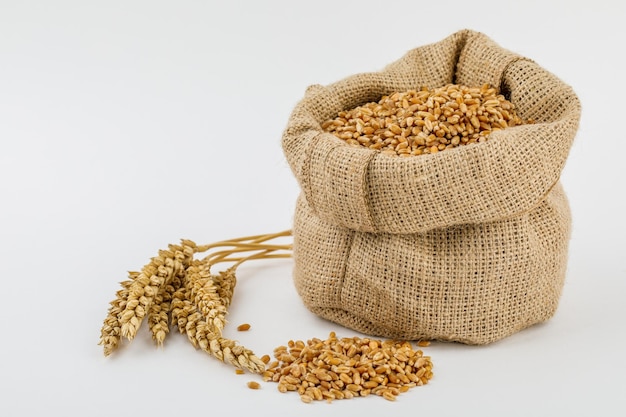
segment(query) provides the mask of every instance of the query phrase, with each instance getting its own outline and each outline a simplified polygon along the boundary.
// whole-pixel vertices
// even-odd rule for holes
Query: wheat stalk
[[[148,322],[150,331],[153,339],[157,344],[158,346],[162,346],[165,339],[169,332],[169,317],[171,312],[173,295],[182,284],[182,278],[183,274],[179,273],[172,278],[170,282],[161,288],[148,312]]]
[[[283,232],[237,238],[200,246],[189,240],[182,239],[180,245],[169,245],[167,250],[163,250],[138,272],[129,273],[130,280],[121,283],[122,287],[116,294],[116,298],[112,301],[101,331],[100,343],[104,348],[104,353],[107,357],[120,345],[122,336],[131,341],[136,335],[144,318],[148,317],[148,326],[157,345],[162,345],[169,331],[170,323],[178,328],[179,332],[185,334],[192,344],[222,361],[251,372],[262,373],[266,366],[252,351],[221,335],[226,323],[227,309],[231,303],[236,283],[236,269],[247,260],[286,258],[291,256],[292,244],[270,244],[265,242],[278,238],[291,236],[291,230]],[[231,263],[230,267],[215,274],[210,273],[215,264]],[[193,255],[209,252],[202,260],[195,260]]]
[[[121,324],[119,318],[120,314],[124,310],[128,299],[129,289],[135,277],[139,274],[135,272],[129,272],[129,276],[130,280],[123,281],[120,283],[123,288],[116,292],[116,298],[110,302],[110,307],[102,328],[99,344],[103,346],[105,356],[109,355],[118,348],[121,340]]]

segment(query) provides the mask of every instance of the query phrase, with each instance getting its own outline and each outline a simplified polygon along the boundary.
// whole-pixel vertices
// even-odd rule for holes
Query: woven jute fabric
[[[565,278],[571,219],[568,203],[559,179],[579,124],[581,105],[572,88],[533,61],[502,48],[484,34],[464,29],[436,43],[416,48],[378,72],[357,74],[326,86],[310,86],[291,114],[282,142],[286,158],[302,190],[294,216],[294,281],[305,306],[320,316],[366,334],[392,338],[448,340],[474,344],[491,343],[554,315]],[[497,87],[514,104],[521,119],[534,119],[535,123],[493,132],[487,142],[460,147],[435,154],[403,158],[349,145],[321,129],[321,123],[342,111],[370,102],[396,91],[440,87],[450,83],[478,86],[487,83]]]

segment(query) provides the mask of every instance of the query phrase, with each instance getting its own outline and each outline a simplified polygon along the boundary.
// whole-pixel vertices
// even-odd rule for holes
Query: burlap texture
[[[327,86],[311,86],[293,112],[283,136],[283,150],[302,190],[294,221],[295,285],[306,306],[320,316],[370,335],[407,339],[429,338],[479,344],[492,342],[554,315],[564,281],[571,219],[567,200],[558,181],[578,127],[581,106],[572,88],[534,62],[500,47],[485,35],[464,29],[437,43],[417,48],[379,72],[358,74]],[[515,105],[521,118],[532,118],[537,122],[493,133],[488,142],[457,148],[436,154],[402,158],[352,146],[321,130],[321,123],[343,110],[380,99],[382,95],[426,86],[434,88],[450,83],[478,86],[487,83],[499,87]]]

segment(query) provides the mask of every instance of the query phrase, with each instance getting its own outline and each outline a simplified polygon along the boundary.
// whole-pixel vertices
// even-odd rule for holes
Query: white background
[[[95,416],[168,415],[185,416],[224,413],[284,416],[401,414],[503,416],[624,415],[626,286],[624,201],[625,159],[624,75],[625,5],[616,1],[444,1],[310,1],[231,1],[0,1],[0,247],[1,271],[0,416],[71,415]],[[464,27],[484,32],[502,46],[531,58],[573,86],[584,105],[580,128],[562,177],[574,216],[567,279],[557,314],[549,321],[483,348],[438,342],[425,350],[435,362],[435,377],[428,386],[412,389],[392,404],[378,397],[306,405],[294,394],[279,394],[274,384],[264,383],[258,392],[245,388],[252,375],[237,376],[230,367],[194,349],[183,336],[173,332],[162,350],[154,347],[145,326],[135,341],[106,359],[97,343],[107,308],[127,270],[138,270],[160,249],[185,237],[201,243],[290,228],[298,187],[283,156],[279,141],[291,110],[309,84],[329,84],[353,73],[378,70],[414,47],[438,41]],[[276,260],[242,266],[226,333],[261,355],[292,339],[325,338],[332,329],[342,336],[358,335],[316,317],[303,307],[291,283],[291,260]],[[242,321],[253,324],[249,333],[238,333],[232,329]]]

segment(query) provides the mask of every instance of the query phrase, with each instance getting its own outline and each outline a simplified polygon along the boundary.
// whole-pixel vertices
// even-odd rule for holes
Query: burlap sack
[[[437,43],[416,48],[381,71],[351,76],[328,86],[311,86],[293,111],[283,137],[283,150],[302,190],[294,217],[294,279],[297,290],[307,308],[320,316],[368,335],[412,340],[425,338],[477,344],[490,343],[551,317],[556,310],[565,277],[571,219],[568,204],[559,179],[579,124],[580,102],[570,87],[534,62],[502,48],[483,34],[464,29]],[[348,145],[321,129],[321,123],[343,110],[380,99],[381,95],[428,86],[434,88],[450,83],[478,86],[487,83],[498,87],[515,105],[520,116],[537,122],[492,133],[488,142],[448,150],[436,154],[402,158]]]

